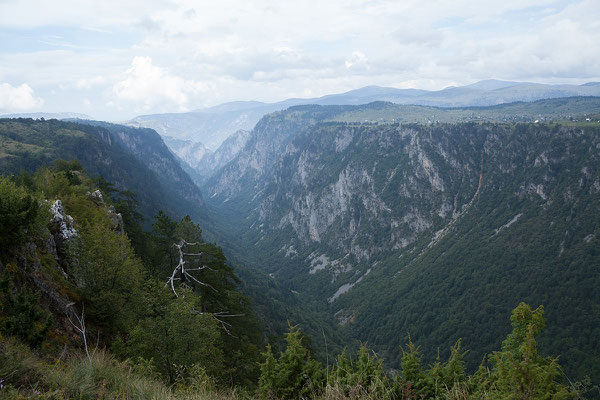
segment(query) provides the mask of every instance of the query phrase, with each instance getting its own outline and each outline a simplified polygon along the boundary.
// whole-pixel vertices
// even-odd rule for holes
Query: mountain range
[[[213,152],[229,135],[241,129],[251,130],[263,116],[269,113],[282,110],[292,106],[306,104],[333,105],[354,105],[365,104],[376,101],[384,101],[400,104],[423,105],[441,107],[454,107],[485,106],[522,101],[528,102],[542,99],[577,96],[600,96],[600,83],[592,82],[581,85],[553,85],[523,82],[515,82],[495,80],[486,80],[460,87],[451,87],[436,91],[413,89],[401,89],[389,87],[369,86],[339,94],[333,94],[315,98],[293,98],[273,103],[266,103],[255,101],[237,101],[184,113],[176,113],[141,115],[124,123],[128,125],[148,127],[154,129],[160,134],[201,143]]]

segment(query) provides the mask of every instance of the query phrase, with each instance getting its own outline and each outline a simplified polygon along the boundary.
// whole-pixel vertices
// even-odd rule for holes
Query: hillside
[[[400,346],[410,336],[419,343],[447,348],[459,338],[474,344],[466,358],[472,369],[481,361],[481,353],[494,349],[510,327],[501,318],[523,298],[532,304],[544,304],[554,328],[541,338],[550,352],[560,354],[568,375],[580,378],[589,374],[596,383],[600,380],[599,359],[600,322],[596,307],[600,301],[594,289],[598,284],[600,211],[599,128],[596,122],[570,122],[600,112],[598,98],[552,100],[449,112],[452,121],[473,114],[480,120],[532,121],[528,123],[485,122],[412,124],[358,124],[363,115],[386,115],[387,121],[400,116],[410,119],[413,108],[382,103],[359,106],[298,106],[263,118],[254,129],[246,145],[236,158],[206,182],[204,189],[209,208],[217,214],[226,248],[243,255],[249,264],[267,272],[315,308],[329,312],[330,322],[342,327],[347,337],[369,342],[395,368],[401,357]],[[561,123],[533,123],[540,118],[570,119]]]
[[[31,172],[43,165],[51,165],[56,158],[79,160],[86,170],[94,177],[101,175],[118,189],[134,191],[142,207],[140,211],[149,221],[160,208],[171,215],[182,216],[188,213],[196,218],[205,217],[201,193],[182,169],[156,132],[146,129],[142,130],[103,123],[96,123],[97,126],[56,120],[3,119],[0,122],[0,170],[3,174],[18,173],[21,168]]]

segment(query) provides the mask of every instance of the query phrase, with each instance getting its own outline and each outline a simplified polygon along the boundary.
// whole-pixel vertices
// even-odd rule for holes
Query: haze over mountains
[[[85,119],[92,119],[92,117],[86,114],[70,112],[59,112],[55,113],[41,112],[34,112],[30,113],[19,113],[0,115],[0,118],[24,118],[41,119],[41,118],[48,119],[70,119],[74,118]]]
[[[229,0],[222,5],[187,0],[73,1],[0,0],[0,399],[250,399],[529,400],[600,399],[600,0],[479,1],[313,0],[298,2]]]
[[[296,105],[308,104],[331,105],[356,105],[379,101],[408,105],[416,105],[447,108],[460,107],[480,107],[521,101],[528,102],[545,99],[579,96],[600,96],[600,82],[591,82],[580,85],[559,84],[553,85],[525,82],[515,82],[490,79],[459,87],[450,87],[437,91],[431,91],[419,89],[400,89],[389,87],[369,86],[343,93],[327,95],[317,98],[293,98],[274,103],[266,103],[255,101],[236,101],[190,112],[141,115],[123,123],[130,126],[152,128],[162,136],[169,149],[183,161],[183,165],[196,182],[200,183],[231,159],[244,146],[247,135],[239,132],[250,131],[264,115]],[[30,113],[12,114],[1,116],[8,118],[46,118],[91,120],[92,118],[85,114],[62,112],[64,113]],[[416,116],[415,112],[411,112],[414,122],[427,122],[432,117],[427,109],[421,109],[421,115]],[[219,149],[223,142],[235,132],[235,137]],[[447,112],[441,111],[433,113],[436,119]],[[461,120],[473,120],[467,117]],[[455,122],[456,117],[449,117]]]
[[[185,113],[177,113],[140,115],[127,122],[128,125],[148,127],[156,130],[159,134],[201,143],[213,152],[229,135],[238,130],[250,130],[266,114],[296,105],[307,104],[332,105],[353,105],[364,104],[376,101],[385,101],[400,104],[423,105],[441,107],[455,107],[486,106],[521,101],[533,101],[541,99],[576,96],[600,96],[600,83],[592,82],[581,85],[552,85],[523,82],[514,82],[495,80],[485,80],[473,84],[460,87],[451,87],[438,91],[432,91],[416,89],[400,89],[388,87],[369,86],[343,93],[327,95],[322,97],[302,99],[294,98],[275,103],[265,103],[254,101],[238,101]]]

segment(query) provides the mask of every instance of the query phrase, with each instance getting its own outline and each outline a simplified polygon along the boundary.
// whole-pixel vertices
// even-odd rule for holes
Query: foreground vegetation
[[[410,341],[404,351],[401,372],[392,376],[384,371],[382,360],[362,346],[355,357],[349,357],[345,352],[337,357],[337,362],[329,368],[314,360],[302,343],[302,333],[292,326],[286,338],[288,348],[276,359],[269,346],[262,364],[258,392],[245,388],[220,385],[201,368],[193,367],[185,374],[177,374],[176,378],[169,386],[153,367],[152,360],[120,361],[106,351],[96,351],[91,359],[81,355],[62,355],[59,359],[41,358],[27,346],[12,338],[0,337],[0,399],[116,399],[234,399],[249,398],[380,399],[579,399],[588,388],[581,384],[565,383],[556,359],[538,355],[535,338],[544,325],[543,307],[533,310],[523,302],[513,312],[511,319],[513,331],[503,343],[502,349],[489,356],[474,374],[465,373],[459,341],[452,349],[450,358],[444,362],[438,361],[426,368],[422,366],[419,348]]]

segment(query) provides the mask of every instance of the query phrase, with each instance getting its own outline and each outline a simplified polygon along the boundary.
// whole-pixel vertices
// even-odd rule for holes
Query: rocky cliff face
[[[416,241],[420,234],[455,217],[474,193],[477,185],[478,171],[477,147],[481,145],[481,136],[474,132],[460,139],[442,129],[423,130],[418,128],[394,126],[367,129],[359,126],[334,126],[317,128],[293,141],[258,207],[257,219],[273,228],[280,230],[290,228],[301,244],[324,243],[345,257],[351,256],[358,261],[365,261],[382,252],[405,248]],[[466,151],[470,156],[460,157]]]
[[[399,253],[425,245],[430,247],[443,238],[476,201],[481,191],[492,184],[503,185],[522,168],[539,168],[549,162],[548,155],[553,149],[543,142],[570,138],[566,150],[576,142],[576,128],[554,128],[533,124],[520,126],[501,124],[371,125],[328,123],[316,124],[313,109],[299,108],[291,112],[277,113],[263,119],[257,126],[240,154],[206,183],[205,189],[210,201],[226,213],[232,210],[245,218],[240,223],[240,234],[256,247],[268,243],[270,250],[277,249],[276,256],[295,260],[288,265],[297,270],[313,273],[330,269],[334,281],[342,272],[354,271],[360,264],[364,273],[369,263],[393,253]],[[521,180],[511,196],[522,198],[533,193],[547,200],[546,187],[552,179],[549,170]],[[526,165],[530,157],[536,157],[535,165]],[[536,139],[535,153],[529,141]],[[285,268],[266,265],[265,269]],[[501,182],[490,182],[492,176]],[[530,137],[519,134],[526,131]]]
[[[201,143],[190,140],[177,139],[169,136],[162,136],[165,143],[169,148],[179,159],[182,167],[197,184],[201,185],[211,176],[235,157],[245,145],[250,135],[250,131],[243,130],[239,130],[227,138],[214,152],[207,148]]]
[[[200,220],[205,214],[201,192],[181,167],[178,161],[155,131],[148,129],[138,129],[97,121],[83,121],[71,122],[52,120],[47,121],[3,119],[0,123],[0,141],[9,157],[0,157],[0,173],[18,173],[21,168],[31,172],[44,165],[51,165],[55,159],[77,159],[90,175],[94,177],[102,176],[120,190],[130,190],[135,193],[140,204],[140,211],[149,224],[156,212],[161,209],[173,216],[182,217],[188,214]]]
[[[258,127],[244,151],[209,182],[207,188],[213,204],[236,208],[246,215],[242,234],[256,246],[269,242],[270,249],[278,249],[277,256],[296,260],[289,267],[312,273],[328,269],[334,279],[343,272],[354,270],[360,264],[365,272],[369,263],[390,254],[435,245],[473,205],[482,192],[495,185],[509,199],[528,199],[532,196],[547,201],[556,179],[556,165],[569,160],[569,149],[576,145],[578,134],[593,140],[593,135],[573,128],[556,128],[554,133],[549,127],[536,125],[462,124],[443,124],[428,126],[324,124],[302,129],[286,125],[278,116]],[[589,158],[576,179],[590,179],[594,161],[599,156],[592,142]],[[563,157],[551,157],[556,139],[564,142]],[[523,170],[536,172],[521,177]]]
[[[184,199],[196,203],[198,206],[203,204],[202,196],[199,190],[188,175],[186,174],[160,137],[153,129],[137,129],[115,125],[106,127],[118,140],[127,149],[140,161],[156,174],[163,185],[178,194]]]
[[[263,120],[256,128],[243,151],[208,182],[204,189],[213,204],[236,208],[246,215],[243,236],[258,246],[263,241],[274,242],[270,245],[279,251],[276,255],[295,260],[294,265],[312,273],[329,269],[334,280],[345,272],[348,277],[356,272],[356,266],[390,252],[405,249],[419,240],[422,233],[439,229],[457,217],[474,196],[478,186],[485,131],[473,128],[466,133],[457,126],[429,127],[388,125],[384,126],[335,124],[315,125],[315,118],[304,118],[309,110],[300,108],[295,115],[277,114]]]

